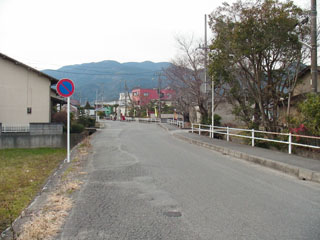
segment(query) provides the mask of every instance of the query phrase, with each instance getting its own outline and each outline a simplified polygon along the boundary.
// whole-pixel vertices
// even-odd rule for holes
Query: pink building
[[[158,89],[150,89],[136,88],[132,90],[132,99],[135,104],[135,105],[142,106],[147,105],[152,100],[159,100],[159,98]],[[160,90],[161,96],[161,101],[167,102],[168,105],[171,105],[171,103],[173,100],[175,96],[175,91],[167,88],[168,89],[162,89]]]

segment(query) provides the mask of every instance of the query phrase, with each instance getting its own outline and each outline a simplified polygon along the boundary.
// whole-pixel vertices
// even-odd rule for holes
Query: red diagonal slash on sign
[[[59,95],[63,97],[70,97],[74,92],[74,86],[73,82],[69,79],[61,79],[57,84],[57,88],[56,88]],[[70,87],[69,84],[64,84],[67,82],[71,84],[71,89],[68,87]]]
[[[69,95],[71,92],[72,91],[68,89],[64,84],[65,83],[61,83],[61,86],[65,88],[64,89],[68,92]]]

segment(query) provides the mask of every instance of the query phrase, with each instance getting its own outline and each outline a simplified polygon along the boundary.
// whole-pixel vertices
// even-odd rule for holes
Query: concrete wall
[[[9,148],[28,148],[49,147],[65,147],[66,145],[65,135],[63,135],[63,124],[33,123],[30,123],[30,132],[24,133],[3,133],[2,134],[0,130],[0,149]],[[1,122],[0,125],[1,128]]]
[[[67,144],[67,139],[66,134],[56,135],[30,135],[21,133],[19,134],[4,134],[0,135],[0,149],[13,148],[38,148],[42,147],[57,148],[66,148]],[[71,148],[85,138],[85,134],[71,134],[70,140],[70,144]]]
[[[230,125],[230,124],[238,126],[243,126],[244,124],[242,121],[238,120],[234,114],[232,113],[233,107],[233,105],[228,103],[229,102],[221,102],[216,108],[214,113],[220,115],[221,117],[221,124],[224,125]],[[195,107],[191,107],[189,110],[190,118],[190,122],[195,123],[200,123],[201,121],[201,116],[198,105]],[[211,111],[211,106],[210,109]]]
[[[4,124],[28,124],[31,122],[50,122],[50,85],[51,83],[49,79],[34,72],[20,65],[17,65],[7,59],[0,58],[0,121]],[[27,114],[27,107],[31,108],[31,114]]]
[[[297,85],[295,89],[294,88],[293,96],[294,96],[305,93],[310,93],[311,91],[311,86],[312,88],[311,81],[311,75],[310,71],[304,75],[301,80],[301,83]],[[320,92],[320,74],[318,71],[317,92]]]
[[[232,113],[233,109],[233,105],[227,102],[221,102],[216,108],[215,110],[215,114],[217,114],[221,116],[221,123],[222,125],[226,125],[233,124],[231,125],[241,126],[245,125],[244,122],[241,121]]]
[[[63,124],[55,123],[30,123],[30,135],[61,135],[63,132]]]
[[[0,137],[0,147],[1,149],[10,148],[28,148],[49,147],[54,147],[52,148],[60,147],[64,147],[63,142],[62,135],[34,135],[19,133],[13,133],[9,134],[7,132],[6,134],[2,134]]]

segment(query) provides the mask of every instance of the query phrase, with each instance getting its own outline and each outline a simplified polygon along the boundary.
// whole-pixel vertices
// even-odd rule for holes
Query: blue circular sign
[[[57,91],[60,96],[65,97],[70,97],[74,92],[75,87],[74,86],[73,82],[69,79],[61,79],[57,84]]]

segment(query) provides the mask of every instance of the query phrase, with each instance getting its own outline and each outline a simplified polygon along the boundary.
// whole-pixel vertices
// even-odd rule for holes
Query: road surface
[[[128,239],[133,240],[156,239],[203,240],[224,239],[244,239],[248,240],[275,239],[298,240],[305,239],[320,240],[320,184],[302,181],[295,178],[272,170],[223,155],[176,139],[169,133],[155,124],[131,123],[107,121],[105,127],[92,138],[93,151],[90,156],[87,179],[75,201],[75,205],[58,239],[64,240],[71,239]]]

